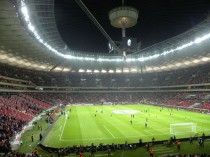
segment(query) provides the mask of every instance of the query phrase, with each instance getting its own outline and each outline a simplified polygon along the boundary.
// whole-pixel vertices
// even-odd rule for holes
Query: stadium
[[[104,1],[90,0],[0,0],[0,156],[11,157],[52,157],[59,156],[85,157],[89,156],[142,157],[205,157],[210,156],[210,22],[210,2],[206,0],[159,0],[155,1],[149,0],[108,0]]]

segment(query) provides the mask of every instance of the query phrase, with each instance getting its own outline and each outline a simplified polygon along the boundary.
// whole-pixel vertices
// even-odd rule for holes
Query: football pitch
[[[122,144],[126,141],[129,143],[138,143],[141,138],[143,142],[150,141],[154,137],[156,141],[163,140],[167,140],[175,134],[176,138],[193,137],[198,135],[200,136],[204,133],[209,136],[210,130],[210,115],[182,110],[163,108],[158,106],[142,105],[131,105],[108,105],[104,106],[100,105],[96,106],[67,106],[65,109],[65,115],[61,115],[58,119],[52,126],[49,132],[41,144],[51,147],[57,148],[78,145],[82,145],[84,146],[93,144],[97,145],[101,143],[106,144]],[[191,126],[187,126],[183,125],[175,128],[176,132],[170,134],[170,124],[179,124],[182,123],[192,123],[196,124],[196,132],[192,132]]]

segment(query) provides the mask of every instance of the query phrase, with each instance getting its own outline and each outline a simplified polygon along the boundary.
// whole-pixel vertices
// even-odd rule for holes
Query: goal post
[[[177,134],[192,133],[196,133],[196,128],[197,124],[195,123],[177,123],[175,124],[170,124],[170,134]]]

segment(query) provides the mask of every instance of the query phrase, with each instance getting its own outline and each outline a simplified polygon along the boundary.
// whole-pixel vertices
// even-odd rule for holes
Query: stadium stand
[[[45,109],[52,107],[52,105],[50,104],[45,103],[30,96],[23,94],[10,94],[12,93],[1,96],[0,97],[0,152],[4,152],[5,153],[9,152],[11,148],[10,145],[10,140],[13,139],[16,134],[22,130],[24,125],[28,122],[32,120],[36,115]]]
[[[22,127],[26,124],[24,120],[18,119],[13,117],[7,116],[8,114],[6,113],[7,115],[1,113],[0,116],[0,152],[5,152],[5,153],[9,152],[11,148],[10,147],[10,142],[11,138],[13,138],[14,134],[15,136],[17,132],[21,131]]]
[[[199,107],[203,109],[210,109],[210,101],[208,100],[206,101],[204,101]]]
[[[24,85],[37,86],[42,86],[75,87],[142,87],[159,86],[178,85],[195,84],[199,84],[206,83],[210,82],[210,74],[209,65],[205,65],[192,68],[182,69],[174,71],[158,73],[132,74],[132,73],[128,75],[124,74],[98,74],[96,75],[92,73],[86,74],[80,74],[72,73],[68,74],[62,73],[55,73],[34,71],[17,68],[14,72],[13,67],[2,65],[0,65],[1,68],[0,73],[1,77],[0,78],[0,82],[9,83],[7,82],[13,83]],[[11,77],[13,81],[11,82]]]
[[[183,101],[178,104],[178,105],[186,107],[188,107],[192,105],[198,101],[196,100],[185,100],[187,101]]]
[[[35,115],[40,112],[44,109],[52,107],[52,105],[48,104],[45,103],[31,97],[23,94],[19,94],[21,95],[12,95],[8,97],[0,97],[0,101],[1,107],[0,114],[4,114],[10,117],[14,117],[18,119],[20,119],[24,121],[28,121],[32,120]]]

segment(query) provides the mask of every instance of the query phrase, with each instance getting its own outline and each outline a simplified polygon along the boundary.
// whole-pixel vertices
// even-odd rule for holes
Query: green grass
[[[154,136],[156,140],[166,140],[173,136],[170,132],[170,124],[175,123],[188,123],[192,122],[197,124],[197,131],[198,135],[202,135],[203,131],[207,135],[209,135],[210,129],[210,115],[209,115],[181,110],[178,111],[174,109],[171,111],[171,109],[165,108],[160,112],[160,107],[145,105],[116,105],[114,106],[70,106],[66,107],[66,116],[62,115],[56,122],[51,129],[51,130],[44,140],[42,144],[47,146],[54,147],[63,147],[77,145],[89,145],[93,142],[96,146],[101,143],[106,144],[112,144],[110,143],[121,144],[126,142],[124,141],[128,141],[128,143],[137,143],[140,138],[144,141],[142,142],[150,141]],[[131,114],[113,114],[112,111],[115,110],[135,110],[140,112],[135,114],[135,118],[131,118]],[[178,138],[182,138],[192,136],[194,136],[194,133],[183,127],[182,133],[175,136]],[[146,118],[148,121],[148,127],[145,127]],[[70,108],[72,112],[68,112]],[[148,112],[144,112],[145,110],[149,110]],[[131,125],[130,120],[133,120]],[[68,115],[69,119],[65,117]],[[100,111],[103,110],[103,113]],[[170,115],[171,112],[173,115]]]
[[[41,132],[43,136],[45,132],[49,127],[50,126],[48,122],[47,124],[45,121],[45,118],[44,117],[36,124],[35,124],[33,129],[31,130],[26,131],[21,138],[22,142],[23,142],[22,144],[18,150],[18,152],[27,153],[31,153],[34,149],[38,149],[40,155],[44,156],[45,157],[51,157],[51,155],[56,155],[56,153],[50,153],[44,150],[43,150],[39,147],[36,145],[40,142],[39,139],[39,135]],[[43,130],[38,130],[38,125],[42,125]],[[34,134],[34,142],[31,141],[31,135]]]

